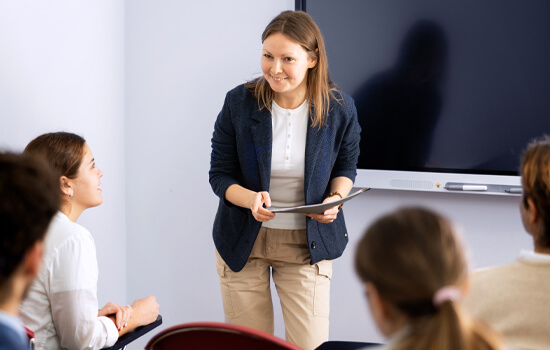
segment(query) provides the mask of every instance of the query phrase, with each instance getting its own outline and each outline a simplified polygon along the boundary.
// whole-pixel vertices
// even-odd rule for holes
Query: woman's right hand
[[[255,192],[252,196],[251,195],[249,206],[253,216],[257,221],[262,222],[266,222],[273,219],[275,217],[275,213],[272,212],[263,207],[263,203],[267,207],[271,207],[271,200],[268,191]]]

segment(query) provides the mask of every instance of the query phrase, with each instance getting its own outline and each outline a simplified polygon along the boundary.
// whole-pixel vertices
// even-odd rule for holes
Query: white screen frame
[[[516,192],[521,190],[521,180],[520,176],[485,175],[469,174],[422,172],[398,171],[358,169],[354,185],[356,188],[367,187],[375,189],[405,190],[410,191],[421,191],[445,193],[467,193],[493,195],[520,196],[520,193],[509,193],[505,191],[513,188]],[[444,187],[446,183],[459,183],[473,185],[487,186],[489,190],[483,191],[479,191],[449,190]]]

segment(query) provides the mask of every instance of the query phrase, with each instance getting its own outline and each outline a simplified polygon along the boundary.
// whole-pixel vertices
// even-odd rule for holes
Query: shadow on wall
[[[416,23],[410,28],[404,38],[396,64],[388,70],[377,74],[366,81],[354,94],[359,120],[362,130],[358,167],[365,169],[416,170],[425,166],[428,161],[433,132],[440,115],[442,104],[441,86],[444,79],[447,62],[447,39],[442,27],[436,22],[424,20]],[[393,137],[389,139],[383,135],[388,135],[388,129]]]

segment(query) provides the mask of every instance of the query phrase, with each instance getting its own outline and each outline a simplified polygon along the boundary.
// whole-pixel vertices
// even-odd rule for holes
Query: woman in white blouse
[[[92,152],[82,137],[70,133],[59,132],[41,135],[29,143],[25,150],[25,154],[39,155],[47,159],[59,176],[60,192],[62,203],[60,210],[53,219],[46,238],[43,265],[41,272],[31,287],[20,309],[24,324],[35,333],[36,349],[98,349],[111,346],[116,342],[119,336],[138,326],[149,324],[157,318],[159,306],[154,296],[136,300],[131,306],[121,306],[111,302],[99,310],[97,296],[98,266],[94,241],[90,232],[75,222],[84,210],[102,204],[103,200],[100,185],[100,179],[104,174],[96,165]]]

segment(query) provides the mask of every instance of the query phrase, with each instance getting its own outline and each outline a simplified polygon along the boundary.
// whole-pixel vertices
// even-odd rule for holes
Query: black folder
[[[113,346],[108,348],[104,348],[103,350],[116,350],[124,348],[127,345],[148,332],[162,324],[162,316],[158,315],[157,319],[153,322],[147,325],[143,326],[137,327],[133,330],[119,337],[117,341]]]

